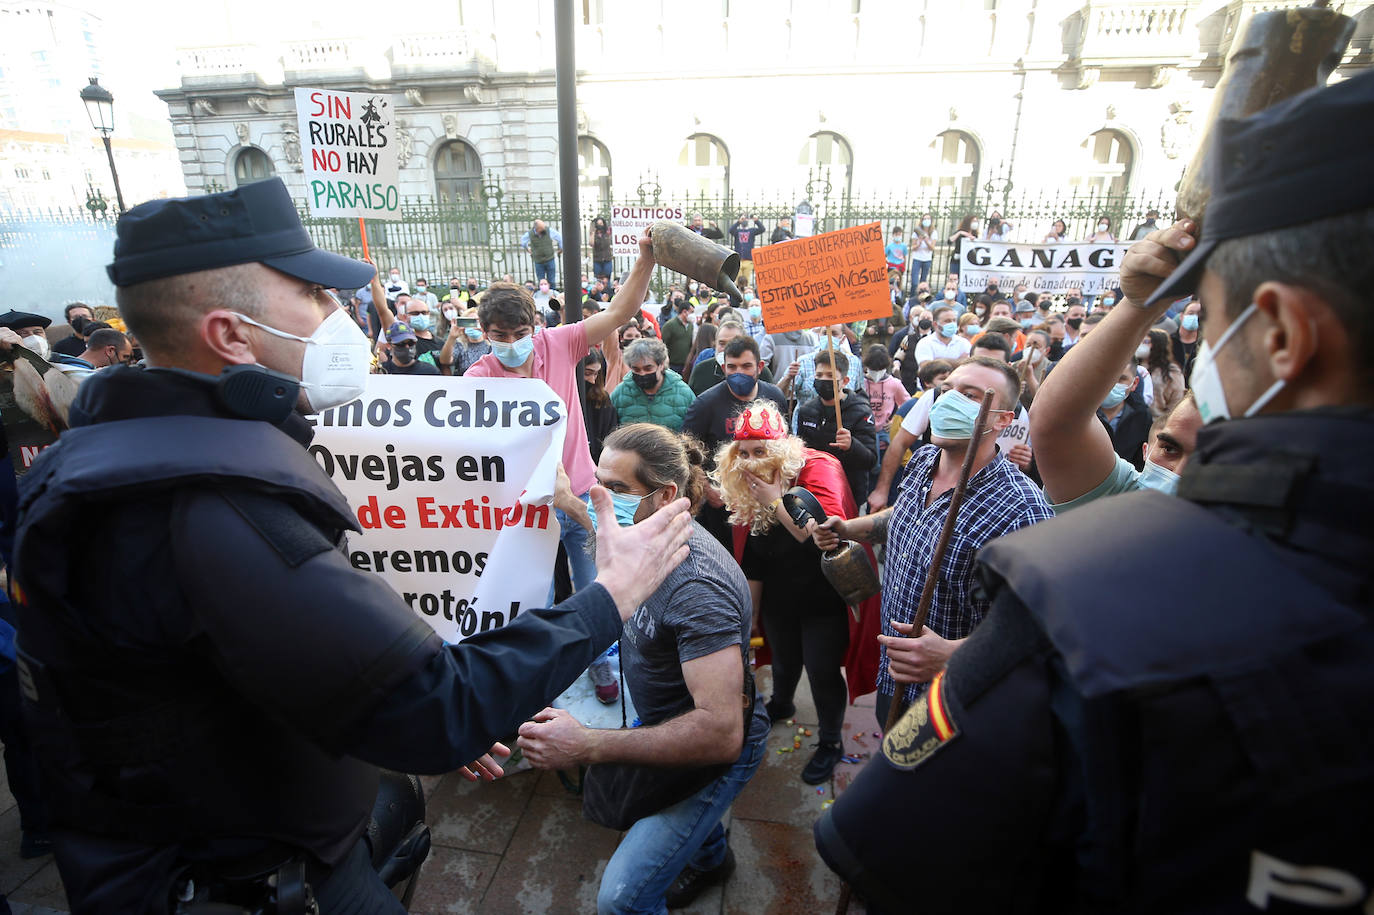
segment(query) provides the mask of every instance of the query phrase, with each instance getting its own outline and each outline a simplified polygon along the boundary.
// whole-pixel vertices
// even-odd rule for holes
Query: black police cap
[[[1374,144],[1374,72],[1367,72],[1332,86],[1313,89],[1243,119],[1219,120],[1208,163],[1213,188],[1197,247],[1159,287],[1145,304],[1168,298],[1179,298],[1195,291],[1207,261],[1219,242],[1303,224],[1329,217],[1374,207],[1374,168],[1370,168],[1370,149]]]
[[[126,212],[118,221],[113,263],[106,267],[112,283],[120,287],[160,278],[240,264],[258,262],[300,279],[328,287],[348,288],[366,285],[376,272],[373,266],[317,248],[302,224],[284,183],[278,178],[248,184],[231,191],[201,196],[149,201]]]
[[[49,318],[33,313],[11,310],[0,315],[0,327],[16,330],[36,326],[46,328],[52,323]]]

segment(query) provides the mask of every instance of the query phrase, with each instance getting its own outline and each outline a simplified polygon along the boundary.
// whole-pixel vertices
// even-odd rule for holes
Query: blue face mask
[[[1029,330],[1033,325],[1033,319],[1022,319],[1020,322],[1020,326],[1025,330]]]
[[[760,306],[752,305],[748,309],[748,314],[751,319],[760,320],[762,316],[762,310]]]
[[[1115,298],[1112,296],[1105,296],[1102,300],[1103,307],[1110,307],[1114,306],[1115,302]]]
[[[471,341],[476,342],[481,340],[482,336],[482,332],[479,328],[473,327],[469,327],[464,329],[465,336]]]
[[[1141,487],[1158,491],[1171,496],[1176,494],[1179,482],[1179,475],[1147,459],[1137,481]]]
[[[966,440],[971,439],[981,404],[956,391],[950,391],[938,398],[931,409],[929,418],[932,435],[939,438],[954,440]]]
[[[967,326],[966,331],[970,336],[974,336],[982,332],[982,327],[977,324],[971,324]]]
[[[739,397],[749,396],[754,390],[758,380],[755,376],[742,373],[734,373],[726,376],[725,380],[731,391]]]
[[[638,496],[611,492],[610,495],[613,503],[616,520],[619,526],[623,527],[635,525],[635,516],[642,500],[655,494],[659,490],[655,490],[643,496]],[[598,527],[598,517],[594,505],[589,504],[587,509],[594,528]]]
[[[1192,332],[1197,330],[1199,326],[1199,316],[1196,314],[1189,314],[1181,317],[1180,322],[1180,327],[1185,330]]]
[[[1124,401],[1129,392],[1127,384],[1117,383],[1112,388],[1110,392],[1104,400],[1101,405],[1103,409],[1110,409],[1116,407]]]
[[[409,322],[412,329],[420,331],[428,331],[432,329],[433,324],[431,316],[424,314],[409,315]]]
[[[948,338],[953,338],[958,332],[958,323],[952,321],[941,325],[940,330],[941,336]]]
[[[519,339],[512,343],[506,343],[491,341],[492,352],[505,367],[513,369],[519,367],[525,363],[533,353],[534,343],[532,334]]]

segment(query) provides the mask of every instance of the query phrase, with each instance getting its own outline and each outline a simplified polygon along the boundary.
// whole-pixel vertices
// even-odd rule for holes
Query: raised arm
[[[647,229],[639,241],[639,256],[631,271],[605,310],[591,316],[583,321],[588,346],[594,346],[602,342],[638,312],[644,301],[655,264],[650,235]]]
[[[389,305],[380,277],[380,272],[376,271],[370,282],[370,286],[374,307],[378,313],[381,326],[380,330],[384,334],[395,321],[395,317]],[[370,258],[362,258],[366,262],[375,265]]]
[[[1132,246],[1122,264],[1121,283],[1125,298],[1108,314],[1091,335],[1079,341],[1042,382],[1031,409],[1030,432],[1046,493],[1053,502],[1063,503],[1087,494],[1107,479],[1117,459],[1108,433],[1096,417],[1096,412],[1146,332],[1171,303],[1161,302],[1147,310],[1139,306],[1176,267],[1181,257],[1195,246],[1193,222],[1184,220],[1167,229],[1156,231]]]

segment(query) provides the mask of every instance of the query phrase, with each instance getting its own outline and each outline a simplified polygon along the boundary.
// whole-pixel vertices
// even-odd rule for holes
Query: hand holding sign
[[[873,223],[757,248],[754,252],[755,283],[760,297],[764,323],[770,332],[778,333],[852,321],[890,317],[892,313],[881,224]]]
[[[599,519],[603,519],[597,530],[597,582],[607,589],[616,604],[622,619],[626,621],[688,554],[687,542],[693,529],[688,499],[679,499],[661,508],[646,520],[625,528],[606,521],[616,518],[614,505],[607,490],[600,486],[592,486],[590,494]]]

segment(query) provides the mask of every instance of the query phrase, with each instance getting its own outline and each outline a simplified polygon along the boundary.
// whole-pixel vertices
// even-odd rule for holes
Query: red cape
[[[860,696],[875,691],[879,662],[879,648],[877,640],[881,624],[881,596],[876,594],[860,604],[858,621],[849,615],[849,643],[844,664],[845,674],[851,703]],[[804,452],[805,462],[795,483],[811,492],[820,503],[827,516],[839,516],[848,520],[857,516],[858,510],[850,491],[843,468],[838,459],[827,453],[806,448]],[[734,554],[737,562],[741,560],[749,529],[741,526],[732,526]],[[755,653],[755,666],[770,663],[771,655],[766,643]],[[876,561],[871,547],[865,544],[865,549],[876,570]]]

